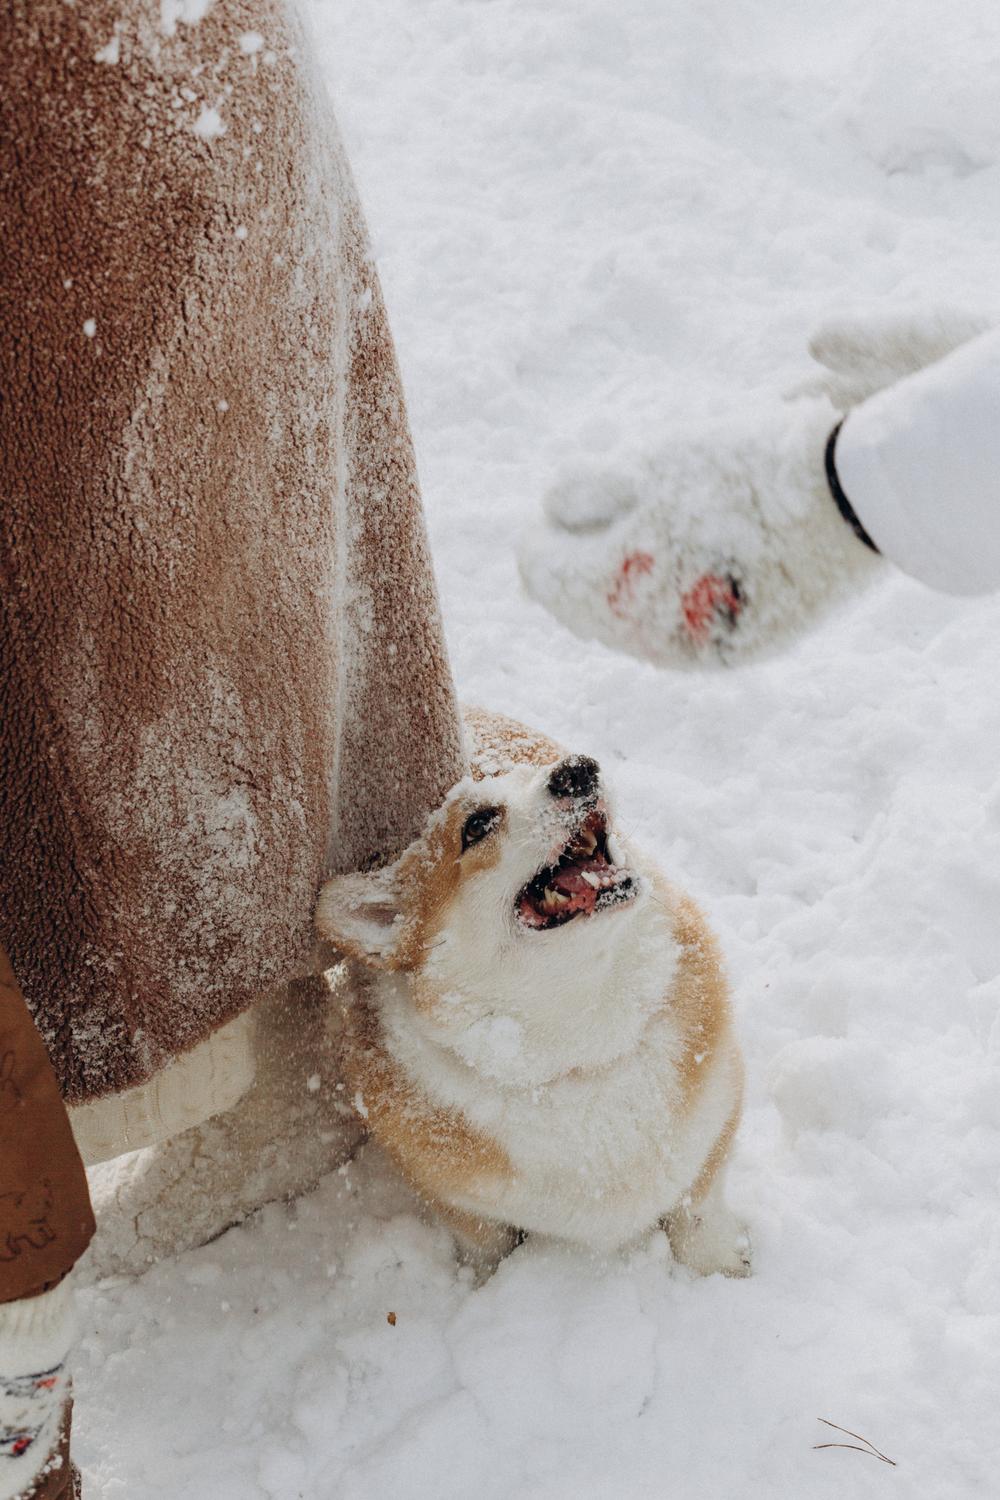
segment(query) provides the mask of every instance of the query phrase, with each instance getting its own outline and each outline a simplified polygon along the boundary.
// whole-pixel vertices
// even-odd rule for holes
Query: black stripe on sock
[[[828,487],[842,517],[851,528],[860,541],[879,556],[879,548],[866,530],[842,487],[835,465],[835,446],[845,419],[841,419],[832,431],[827,442],[825,452],[825,471]]]

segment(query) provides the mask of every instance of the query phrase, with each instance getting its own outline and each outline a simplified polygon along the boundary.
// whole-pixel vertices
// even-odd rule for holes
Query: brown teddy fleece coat
[[[323,876],[394,857],[462,771],[461,745],[399,380],[382,299],[352,181],[308,68],[302,42],[281,0],[8,0],[0,12],[0,934],[71,1102],[138,1084],[305,963],[315,894]]]

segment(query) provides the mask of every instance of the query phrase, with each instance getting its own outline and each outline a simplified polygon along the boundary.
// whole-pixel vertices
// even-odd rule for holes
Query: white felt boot
[[[527,590],[579,635],[595,638],[663,666],[722,665],[779,647],[834,601],[852,592],[876,571],[877,560],[843,521],[826,488],[824,450],[839,414],[824,396],[774,404],[758,417],[682,438],[636,464],[628,474],[568,474],[545,498],[545,521],[524,542],[519,559]]]
[[[731,422],[693,434],[689,430],[619,471],[579,470],[563,475],[544,499],[544,520],[522,541],[520,567],[528,592],[578,635],[597,639],[663,666],[729,664],[778,648],[878,574],[879,560],[845,521],[831,495],[825,472],[826,441],[847,410],[876,391],[944,355],[988,326],[990,318],[963,312],[940,311],[833,321],[817,331],[809,347],[824,372],[793,400],[765,405]]]
[[[91,1169],[89,1176],[98,1229],[83,1271],[90,1278],[120,1273],[141,1273],[159,1259],[209,1241],[268,1202],[290,1198],[307,1191],[352,1154],[361,1129],[339,1081],[337,1029],[346,994],[341,970],[340,991],[332,995],[320,979],[297,982],[262,1002],[255,1012],[256,1075],[252,1086],[232,1109],[153,1147]]]

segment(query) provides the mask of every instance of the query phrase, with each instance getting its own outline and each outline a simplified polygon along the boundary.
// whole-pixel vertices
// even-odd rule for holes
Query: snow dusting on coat
[[[138,1083],[301,967],[309,955],[314,897],[323,875],[394,855],[462,771],[460,736],[392,341],[355,191],[298,33],[278,0],[93,0],[17,0],[0,18],[4,70],[2,160],[5,284],[9,299],[1,336],[3,533],[0,680],[0,899],[5,943],[69,1098],[78,1101]]]

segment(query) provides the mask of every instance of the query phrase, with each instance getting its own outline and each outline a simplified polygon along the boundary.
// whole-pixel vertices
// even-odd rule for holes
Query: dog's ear
[[[369,873],[356,873],[334,877],[321,888],[316,909],[315,923],[318,933],[344,954],[379,968],[392,969],[399,967],[402,961],[401,949],[405,928],[397,864]]]

